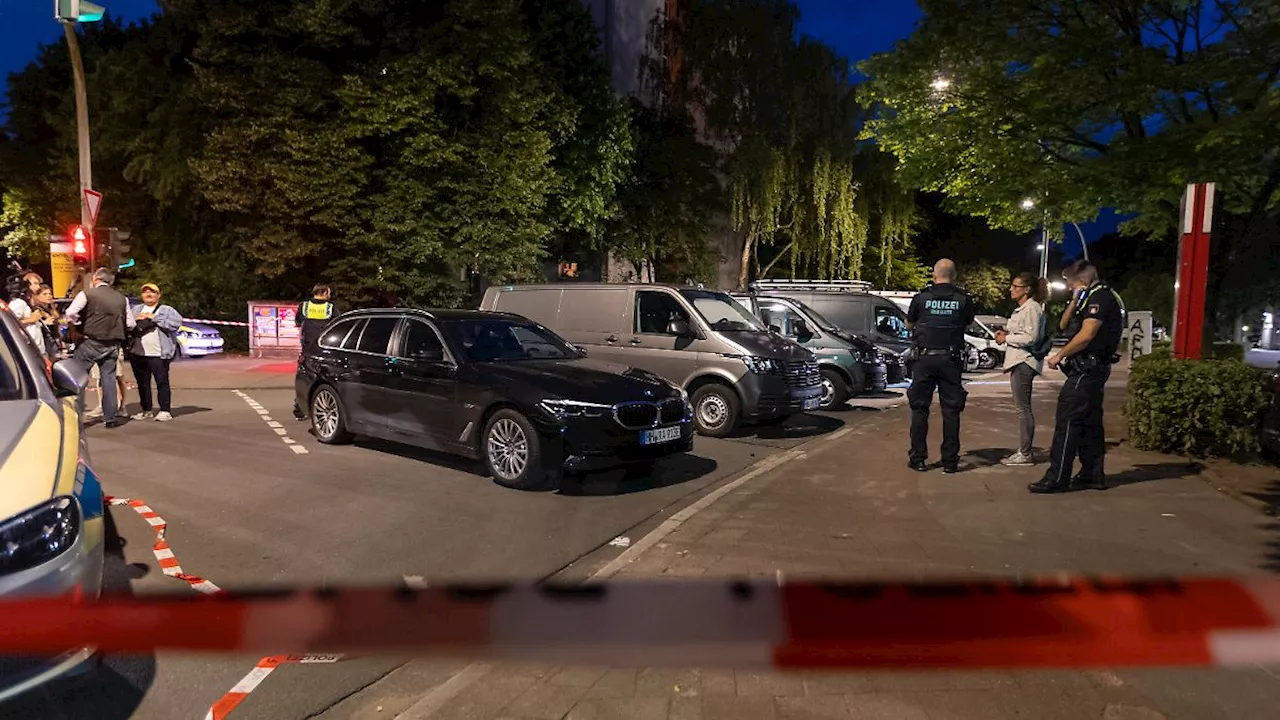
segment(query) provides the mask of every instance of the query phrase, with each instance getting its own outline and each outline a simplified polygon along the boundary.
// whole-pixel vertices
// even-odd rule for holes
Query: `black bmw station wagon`
[[[300,407],[308,408],[314,435],[323,443],[341,443],[357,433],[482,460],[498,484],[521,489],[544,487],[551,475],[602,469],[624,464],[652,464],[662,457],[692,450],[692,412],[686,392],[651,373],[591,359],[551,331],[518,315],[473,311],[380,309],[349,312],[330,322],[316,347],[308,348],[300,360],[294,384]]]

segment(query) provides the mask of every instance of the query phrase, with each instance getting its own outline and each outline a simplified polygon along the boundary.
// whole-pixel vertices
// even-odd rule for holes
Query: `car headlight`
[[[0,575],[22,571],[39,565],[57,557],[71,548],[79,534],[81,523],[81,516],[78,502],[71,496],[59,496],[10,518],[0,522]]]
[[[563,419],[571,417],[602,417],[611,412],[612,406],[603,404],[561,399],[548,399],[540,402],[539,407],[558,419]]]
[[[672,387],[677,390],[686,408],[691,408],[692,406],[690,396],[684,388],[676,386]]]
[[[771,374],[776,375],[785,373],[785,367],[782,361],[771,358],[767,358],[749,355],[727,355],[727,357],[733,357],[743,361],[749,371],[756,374]]]

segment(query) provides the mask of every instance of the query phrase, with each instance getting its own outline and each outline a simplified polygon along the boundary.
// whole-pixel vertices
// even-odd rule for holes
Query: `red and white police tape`
[[[0,654],[53,654],[67,647],[93,645],[109,652],[169,651],[417,655],[481,661],[508,660],[624,666],[689,666],[790,669],[814,668],[989,668],[1247,665],[1280,662],[1280,577],[1138,581],[1118,579],[1057,579],[1031,582],[871,583],[660,581],[575,585],[511,585],[368,589],[306,589],[155,598],[107,596],[93,603],[68,598],[11,600],[0,604]]]
[[[208,319],[183,318],[185,322],[197,323],[209,325],[216,325],[240,327],[247,327],[251,326],[248,322],[212,320]]]
[[[144,501],[136,499],[107,497],[107,502],[113,506],[127,506],[133,508],[152,528],[156,536],[153,552],[164,575],[186,582],[195,591],[208,595],[215,595],[225,592],[215,584],[201,577],[185,573],[166,540],[167,522]],[[332,663],[342,659],[342,655],[331,655],[306,654],[302,655],[274,655],[262,658],[249,673],[219,700],[212,705],[206,716],[206,720],[222,720],[233,710],[279,665],[291,663]],[[97,646],[101,651],[109,648]]]
[[[188,574],[183,570],[174,553],[170,548],[165,537],[167,523],[142,500],[122,498],[106,498],[112,506],[127,506],[133,508],[152,528],[156,536],[153,546],[153,552],[163,573],[167,576],[187,582],[191,588],[201,593],[215,594],[223,591],[217,585],[199,576]]]

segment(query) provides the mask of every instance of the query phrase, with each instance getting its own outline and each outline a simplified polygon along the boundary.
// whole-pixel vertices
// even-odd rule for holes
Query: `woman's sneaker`
[[[136,420],[143,420],[150,419],[154,414],[150,411],[141,411],[131,416],[131,419]]]
[[[1020,467],[1035,465],[1032,456],[1018,452],[1015,453],[1001,460],[1001,465]]]
[[[157,413],[154,419],[160,422],[167,422],[173,419],[171,413],[166,411],[162,411]]]

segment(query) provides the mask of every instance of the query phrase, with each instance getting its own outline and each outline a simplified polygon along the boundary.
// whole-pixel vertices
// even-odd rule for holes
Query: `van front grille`
[[[789,386],[802,388],[815,386],[822,384],[817,362],[811,361],[787,361],[786,366],[786,375]]]

